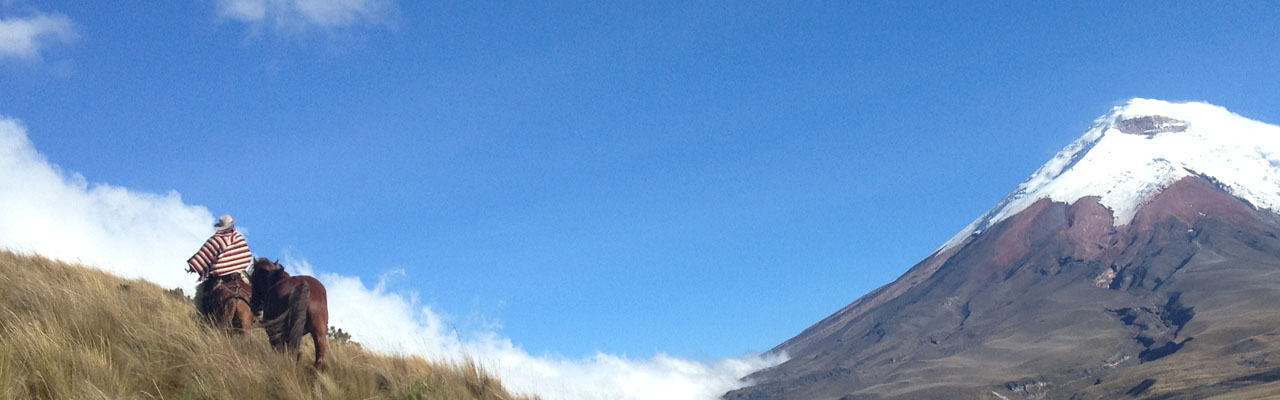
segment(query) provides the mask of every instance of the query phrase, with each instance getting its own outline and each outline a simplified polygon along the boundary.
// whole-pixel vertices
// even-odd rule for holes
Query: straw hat
[[[217,223],[214,226],[215,230],[219,231],[219,232],[228,230],[234,228],[234,219],[229,215],[225,214],[220,216]]]

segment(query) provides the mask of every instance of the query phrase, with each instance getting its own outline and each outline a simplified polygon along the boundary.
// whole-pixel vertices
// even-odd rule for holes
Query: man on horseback
[[[219,305],[209,294],[217,287],[227,287],[238,292],[240,287],[249,288],[249,283],[245,271],[253,260],[246,239],[235,230],[233,217],[223,214],[214,226],[215,232],[189,260],[187,272],[193,272],[199,274],[198,281],[203,281],[197,288],[194,299],[198,310],[202,315],[213,315]],[[245,298],[250,294],[244,293]]]

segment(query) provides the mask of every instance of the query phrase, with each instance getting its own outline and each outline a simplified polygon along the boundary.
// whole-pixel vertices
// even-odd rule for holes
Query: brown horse
[[[205,293],[200,309],[201,313],[212,321],[214,325],[236,334],[245,335],[254,322],[254,314],[250,306],[252,291],[247,282],[238,273],[233,275],[209,277],[203,282]]]
[[[251,305],[253,312],[262,311],[262,325],[267,332],[272,346],[278,349],[289,349],[301,357],[300,343],[303,335],[310,334],[315,348],[315,368],[322,371],[325,369],[324,356],[326,349],[327,322],[328,318],[326,292],[324,286],[312,276],[290,276],[281,265],[265,258],[258,258],[254,263],[253,270],[250,278],[253,290]]]

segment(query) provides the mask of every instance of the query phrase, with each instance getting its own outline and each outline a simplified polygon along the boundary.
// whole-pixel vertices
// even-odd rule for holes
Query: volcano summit
[[[727,399],[833,399],[926,398],[1058,399],[1139,397],[1148,398],[1201,398],[1230,392],[1248,397],[1280,393],[1280,200],[1280,128],[1247,119],[1214,105],[1134,99],[1102,116],[1085,132],[992,208],[895,281],[867,294],[772,350],[789,354],[790,361],[750,376],[756,385],[725,394]]]

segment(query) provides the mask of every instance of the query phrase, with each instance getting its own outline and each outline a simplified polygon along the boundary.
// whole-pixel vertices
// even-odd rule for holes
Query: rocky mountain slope
[[[872,291],[774,349],[791,355],[790,361],[750,376],[756,385],[726,394],[728,399],[1017,398],[1196,398],[1280,392],[1280,340],[1280,201],[1280,128],[1245,119],[1213,105],[1136,99],[1113,109],[990,210],[894,282]]]

